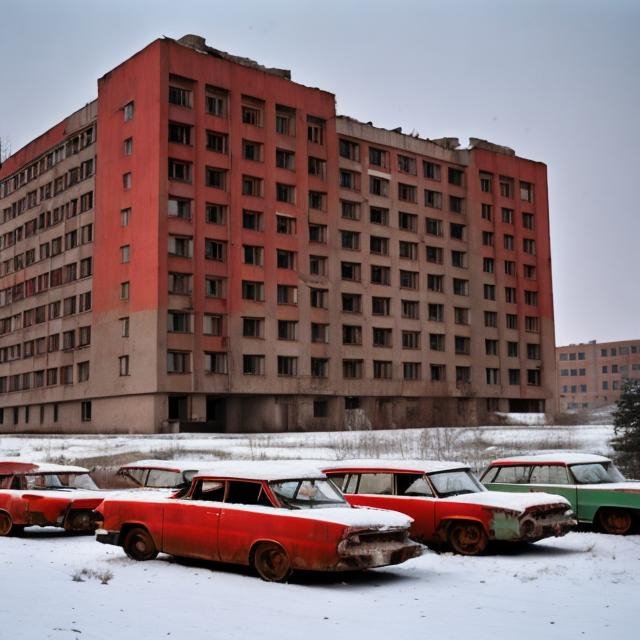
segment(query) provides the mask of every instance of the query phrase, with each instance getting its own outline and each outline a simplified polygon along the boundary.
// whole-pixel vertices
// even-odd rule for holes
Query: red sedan
[[[407,538],[411,519],[399,513],[365,509],[353,509],[326,476],[315,468],[300,464],[266,462],[230,463],[217,463],[213,471],[199,471],[185,495],[157,499],[144,494],[106,497],[97,510],[102,522],[96,536],[100,542],[122,546],[129,557],[138,560],[151,560],[160,552],[186,557],[252,566],[264,580],[284,581],[293,570],[339,571],[377,567],[399,563],[421,554],[420,546]]]
[[[91,478],[87,469],[80,467],[43,463],[32,463],[15,460],[0,461],[0,537],[19,532],[27,526],[57,526],[69,531],[82,531],[91,532],[95,529],[92,519],[92,510],[102,502],[103,495],[98,489]]]
[[[391,509],[407,514],[414,520],[411,530],[412,537],[433,546],[446,545],[459,554],[474,555],[482,553],[490,540],[517,541],[532,542],[546,537],[564,535],[575,523],[569,502],[560,496],[540,493],[505,497],[505,493],[486,490],[463,463],[434,461],[354,460],[325,465],[323,470],[344,493],[351,504]]]

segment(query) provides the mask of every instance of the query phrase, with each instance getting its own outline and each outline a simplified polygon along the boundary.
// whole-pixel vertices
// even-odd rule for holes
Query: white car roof
[[[379,469],[405,471],[412,471],[418,473],[430,473],[464,469],[468,469],[469,465],[461,462],[447,461],[413,460],[397,459],[353,459],[322,463],[322,470],[331,470],[335,471],[345,469]]]
[[[167,460],[145,459],[121,465],[120,469],[149,468],[180,472],[189,471],[196,471],[203,466],[213,464],[213,462],[200,460],[199,461],[191,460]]]
[[[232,461],[210,462],[200,468],[197,474],[199,476],[212,476],[230,478],[273,481],[282,480],[310,478],[322,478],[326,477],[319,464],[300,461],[276,460],[274,461]]]
[[[610,462],[611,460],[603,456],[593,454],[573,453],[561,453],[556,453],[525,455],[498,459],[491,462],[492,465],[511,463],[523,463],[542,464],[546,462],[551,463],[580,464]]]
[[[17,458],[5,458],[0,461],[0,472],[2,472],[4,464],[8,468],[15,463],[16,467],[15,474],[22,474],[59,473],[89,473],[89,469],[77,466],[65,465],[43,462],[35,462]],[[30,468],[26,468],[28,464]]]

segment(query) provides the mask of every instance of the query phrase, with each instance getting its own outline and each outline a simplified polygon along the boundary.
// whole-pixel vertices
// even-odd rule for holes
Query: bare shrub
[[[72,575],[72,581],[77,582],[84,582],[89,579],[94,579],[99,580],[101,584],[107,585],[113,577],[113,573],[109,570],[99,570],[87,568],[83,568],[75,571]]]

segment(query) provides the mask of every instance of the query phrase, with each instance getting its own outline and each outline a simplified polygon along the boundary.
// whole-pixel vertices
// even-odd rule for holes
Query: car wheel
[[[633,522],[632,516],[630,512],[624,509],[610,508],[605,508],[598,511],[598,524],[605,533],[621,535],[627,534],[631,529]]]
[[[7,536],[11,535],[14,529],[13,522],[11,517],[8,513],[4,512],[0,512],[0,536]]]
[[[152,537],[146,529],[140,527],[136,527],[128,531],[124,539],[123,548],[128,557],[140,561],[153,560],[158,554],[155,544]]]
[[[288,555],[284,549],[278,544],[270,542],[259,543],[253,554],[253,567],[261,578],[266,581],[281,582],[285,581],[291,572],[291,567]]]
[[[70,513],[67,519],[65,529],[72,531],[91,531],[95,529],[92,519],[91,512],[87,510],[75,510]]]
[[[463,555],[479,555],[485,551],[488,541],[487,535],[481,525],[476,523],[464,522],[452,524],[449,529],[448,538],[449,544],[454,552]]]

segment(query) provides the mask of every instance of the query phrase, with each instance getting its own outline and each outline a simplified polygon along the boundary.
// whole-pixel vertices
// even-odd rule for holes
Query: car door
[[[562,496],[570,502],[573,510],[578,513],[577,485],[574,482],[572,476],[570,479],[566,465],[560,464],[542,464],[533,466],[529,480],[528,485],[530,491],[539,491]]]
[[[207,480],[198,480],[195,485],[189,497],[185,499],[168,499],[163,507],[162,540],[162,551],[177,556],[200,558],[215,561],[220,561],[218,540],[219,522],[224,486],[224,482]]]

